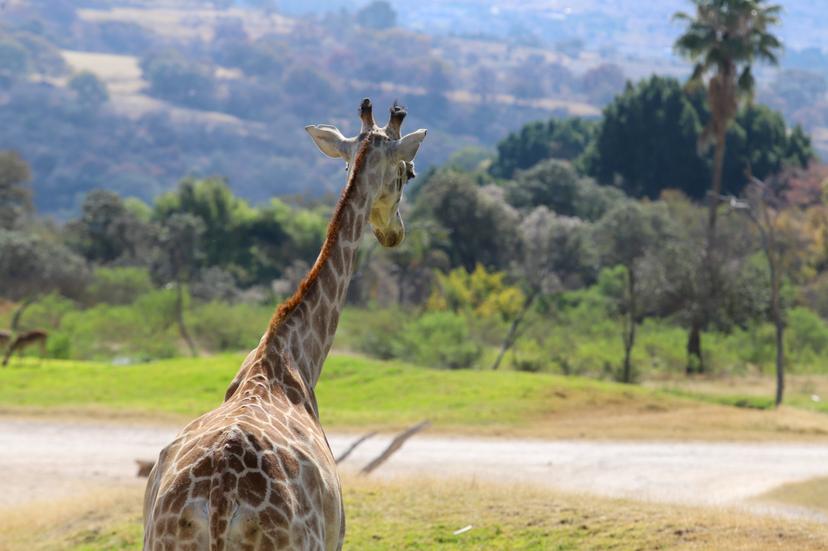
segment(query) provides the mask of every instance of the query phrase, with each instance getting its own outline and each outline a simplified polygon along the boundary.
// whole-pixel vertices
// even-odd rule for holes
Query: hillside
[[[36,205],[40,211],[63,218],[76,212],[84,192],[97,186],[149,200],[187,176],[225,176],[235,191],[256,204],[273,196],[334,194],[341,184],[342,166],[320,157],[302,130],[307,123],[334,123],[349,133],[356,130],[355,108],[361,98],[370,95],[379,106],[399,100],[411,108],[410,128],[429,127],[429,142],[417,159],[421,172],[446,160],[452,153],[471,145],[488,149],[527,121],[558,116],[595,117],[626,82],[655,72],[683,77],[688,69],[667,51],[676,31],[668,16],[682,3],[671,2],[643,15],[635,5],[611,13],[598,2],[560,11],[527,2],[500,12],[488,2],[468,2],[446,7],[434,2],[396,2],[396,25],[378,27],[360,20],[358,12],[321,10],[321,3],[281,3],[281,11],[252,9],[246,3],[170,2],[117,0],[104,2],[9,2],[0,32],[9,54],[0,81],[0,121],[7,130],[0,138],[0,147],[18,150],[33,167]],[[759,70],[760,97],[814,133],[817,150],[826,151],[825,89],[804,95],[777,90],[777,71]],[[808,33],[807,17],[815,8],[802,1],[792,8],[782,35]],[[799,68],[800,50],[791,50],[785,62]],[[808,69],[824,81],[825,66],[810,64]],[[808,84],[807,76],[784,81]],[[87,71],[97,80],[76,79]]]

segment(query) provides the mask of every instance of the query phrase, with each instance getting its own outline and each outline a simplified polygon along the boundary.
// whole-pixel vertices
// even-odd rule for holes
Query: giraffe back
[[[305,549],[310,550],[340,550],[344,531],[344,515],[335,462],[316,415],[313,396],[297,372],[282,355],[280,365],[252,354],[241,369],[247,374],[244,380],[221,406],[194,421],[162,452],[150,477],[145,498],[145,550],[205,551]]]

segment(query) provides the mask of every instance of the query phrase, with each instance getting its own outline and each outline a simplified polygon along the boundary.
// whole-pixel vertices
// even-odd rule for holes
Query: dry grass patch
[[[140,547],[141,521],[141,502],[143,489],[138,486],[131,486],[93,492],[70,499],[52,500],[32,503],[21,507],[0,509],[0,549],[7,551],[55,551],[93,549],[136,549]]]
[[[806,522],[779,520],[723,510],[709,510],[574,496],[530,489],[519,486],[486,486],[471,482],[397,480],[391,483],[347,477],[344,482],[348,523],[345,549],[366,550],[440,549],[445,550],[483,549],[488,550],[651,550],[658,549],[693,550],[824,550],[828,544],[828,526]],[[139,549],[142,535],[140,489],[131,487],[57,503],[32,505],[0,515],[0,548],[10,551],[37,550],[80,550],[91,551]],[[472,527],[461,534],[454,533],[468,526]]]

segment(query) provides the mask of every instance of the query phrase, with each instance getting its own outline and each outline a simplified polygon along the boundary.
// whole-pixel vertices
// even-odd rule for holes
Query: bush
[[[536,340],[523,340],[518,342],[512,350],[512,365],[515,370],[527,372],[538,372],[545,368],[548,363],[543,350]]]
[[[232,305],[224,302],[214,301],[196,307],[187,316],[187,323],[200,348],[212,352],[247,350],[254,348],[259,341],[267,326],[268,320],[272,312],[272,308],[241,303]]]
[[[788,313],[787,347],[791,355],[804,359],[811,359],[828,351],[828,325],[814,312],[804,308],[799,307],[791,309]]]
[[[471,367],[481,355],[482,349],[471,339],[465,318],[451,312],[430,312],[406,324],[396,343],[394,354],[408,361],[431,367],[442,367],[454,369]]]
[[[85,297],[88,304],[108,303],[113,305],[122,304],[130,304],[140,296],[151,291],[153,287],[148,269],[134,267],[123,267],[119,268],[99,268],[95,270],[93,280],[86,290]]]
[[[395,345],[404,326],[404,321],[408,316],[398,309],[383,309],[363,310],[349,309],[344,312],[337,336],[337,346],[352,347],[358,351],[379,359],[390,359],[396,357]]]

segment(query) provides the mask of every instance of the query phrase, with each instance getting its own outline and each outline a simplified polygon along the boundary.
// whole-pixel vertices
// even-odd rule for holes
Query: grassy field
[[[364,479],[345,479],[344,483],[348,524],[345,549],[374,550],[429,549],[454,550],[708,550],[822,550],[828,543],[828,526],[758,517],[724,510],[707,510],[573,496],[515,487],[482,486],[477,483],[454,483],[419,481],[378,482]],[[8,551],[105,551],[139,549],[141,540],[141,489],[136,486],[91,495],[70,501],[35,505],[0,515],[0,547]],[[470,525],[470,530],[456,536],[454,532]]]
[[[828,477],[824,478],[816,478],[794,483],[786,484],[776,488],[762,496],[762,499],[817,510],[822,512],[828,514]]]
[[[323,423],[329,428],[395,430],[428,417],[437,431],[474,434],[578,438],[636,438],[776,440],[789,439],[828,439],[828,415],[791,408],[772,410],[734,407],[720,396],[695,390],[689,398],[670,391],[572,377],[514,372],[451,371],[420,368],[397,362],[384,362],[351,355],[333,355],[328,361],[317,391]],[[57,414],[108,418],[128,417],[183,422],[217,406],[242,357],[238,355],[222,355],[195,359],[185,358],[124,366],[90,362],[25,359],[0,372],[0,411],[9,414]]]

